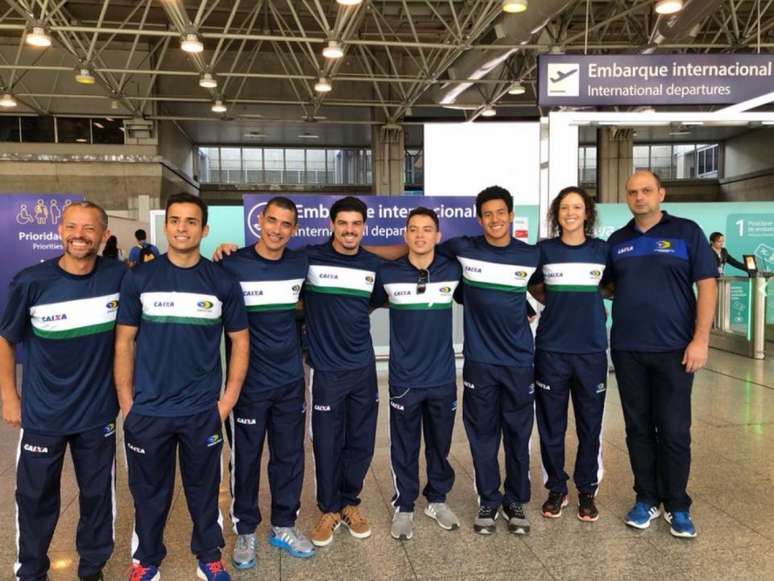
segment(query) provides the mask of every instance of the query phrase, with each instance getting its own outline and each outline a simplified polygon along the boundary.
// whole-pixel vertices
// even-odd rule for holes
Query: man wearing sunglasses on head
[[[407,222],[405,237],[409,252],[407,256],[384,265],[380,270],[381,287],[374,290],[375,303],[388,299],[390,311],[390,349],[389,372],[390,407],[390,446],[395,492],[392,502],[396,510],[391,529],[391,536],[398,540],[410,540],[414,532],[413,518],[414,504],[419,492],[418,463],[421,435],[424,431],[428,479],[422,494],[427,498],[426,516],[436,520],[443,529],[452,530],[459,528],[459,521],[446,504],[446,496],[454,482],[454,472],[448,460],[457,402],[456,376],[452,338],[452,307],[454,291],[458,284],[461,271],[458,261],[436,254],[435,247],[440,238],[438,217],[432,210],[419,206],[410,212]]]

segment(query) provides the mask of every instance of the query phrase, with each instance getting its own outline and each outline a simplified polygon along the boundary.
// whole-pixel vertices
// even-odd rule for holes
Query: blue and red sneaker
[[[128,579],[131,581],[160,581],[161,577],[157,566],[149,565],[143,565],[140,563],[132,563]]]
[[[224,565],[222,560],[208,562],[198,561],[198,565],[196,573],[198,578],[207,581],[231,581],[231,578]]]

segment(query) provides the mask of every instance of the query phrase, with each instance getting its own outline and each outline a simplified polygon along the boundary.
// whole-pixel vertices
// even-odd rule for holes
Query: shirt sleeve
[[[544,283],[543,266],[545,262],[545,253],[541,244],[537,244],[538,254],[538,262],[536,268],[529,281],[527,285],[535,285]]]
[[[117,319],[117,324],[139,327],[141,322],[142,312],[142,304],[140,298],[140,293],[137,287],[135,270],[131,269],[123,278],[121,286]]]
[[[691,246],[689,251],[692,279],[693,282],[709,278],[718,278],[718,271],[717,262],[708,240],[699,226],[692,222],[693,230],[690,242]]]
[[[436,250],[447,258],[456,259],[462,248],[466,238],[462,236],[458,236],[441,242],[436,246]]]
[[[128,259],[131,262],[138,262],[139,256],[139,248],[136,246],[134,246],[130,249]]]
[[[224,328],[227,333],[245,330],[248,326],[248,320],[247,313],[244,301],[244,296],[239,282],[230,275],[225,275],[227,279],[227,287],[223,302],[223,312],[222,312]]]
[[[370,304],[371,308],[378,308],[384,306],[387,301],[387,294],[384,287],[383,269],[387,263],[386,261],[378,267],[376,274],[374,288],[371,295]]]
[[[4,313],[0,322],[0,335],[13,344],[20,343],[23,339],[29,324],[29,295],[30,297],[29,285],[20,281],[16,276],[10,283],[8,299]]]

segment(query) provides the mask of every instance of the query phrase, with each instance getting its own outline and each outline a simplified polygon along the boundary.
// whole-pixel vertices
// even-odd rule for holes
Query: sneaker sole
[[[331,534],[328,538],[323,540],[311,539],[312,544],[318,547],[324,547],[330,544],[333,540],[334,534],[341,524],[342,523],[338,523],[334,528]]]
[[[298,551],[294,549],[287,543],[274,537],[269,537],[269,544],[281,550],[283,550],[293,557],[304,559],[313,557],[315,554],[314,550],[308,552],[304,552]]]
[[[149,581],[160,581],[161,578],[160,573],[161,572],[157,572],[156,575]],[[198,574],[198,570],[197,568],[197,572]]]
[[[560,518],[562,515],[563,509],[568,506],[569,502],[568,498],[566,496],[562,502],[559,509],[559,513],[553,513],[545,511],[542,511],[542,515],[547,518]]]
[[[439,520],[436,514],[432,512],[426,507],[423,513],[430,518],[436,521],[439,526],[443,529],[448,531],[455,530],[459,528],[459,523],[452,523],[451,525],[447,526]]]
[[[407,541],[412,539],[414,534],[413,531],[407,535],[402,534],[397,536],[391,532],[391,536],[394,540],[401,541]]]
[[[252,568],[256,566],[256,560],[254,557],[252,560],[244,562],[239,562],[233,559],[232,558],[232,563],[235,568],[240,570],[244,570]]]
[[[207,577],[205,573],[203,573],[197,566],[197,578],[201,579],[205,581],[207,580]],[[153,581],[156,580],[156,578],[155,576]]]
[[[474,525],[474,532],[485,536],[495,534],[496,532],[496,525],[488,525],[484,526],[478,525]]]
[[[359,539],[365,539],[371,536],[372,532],[370,529],[368,531],[361,533],[356,532],[351,528],[349,524],[344,521],[343,520],[341,524],[345,526],[353,537]]]
[[[697,533],[694,531],[693,533],[687,532],[681,532],[676,530],[670,526],[670,534],[677,538],[687,538],[691,539],[696,537]],[[664,514],[664,518],[671,526],[671,519],[665,511]]]
[[[599,514],[593,517],[585,516],[583,516],[579,514],[577,514],[578,521],[579,520],[583,522],[596,522],[599,518]]]
[[[640,530],[644,530],[649,528],[651,521],[656,519],[662,514],[659,510],[655,515],[651,517],[644,523],[636,523],[635,521],[627,520],[624,521],[626,525]]]

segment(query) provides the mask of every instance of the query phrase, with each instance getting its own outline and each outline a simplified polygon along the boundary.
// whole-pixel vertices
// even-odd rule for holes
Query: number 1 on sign
[[[745,220],[741,219],[737,221],[735,223],[739,228],[739,235],[741,238],[744,234],[744,221]]]

